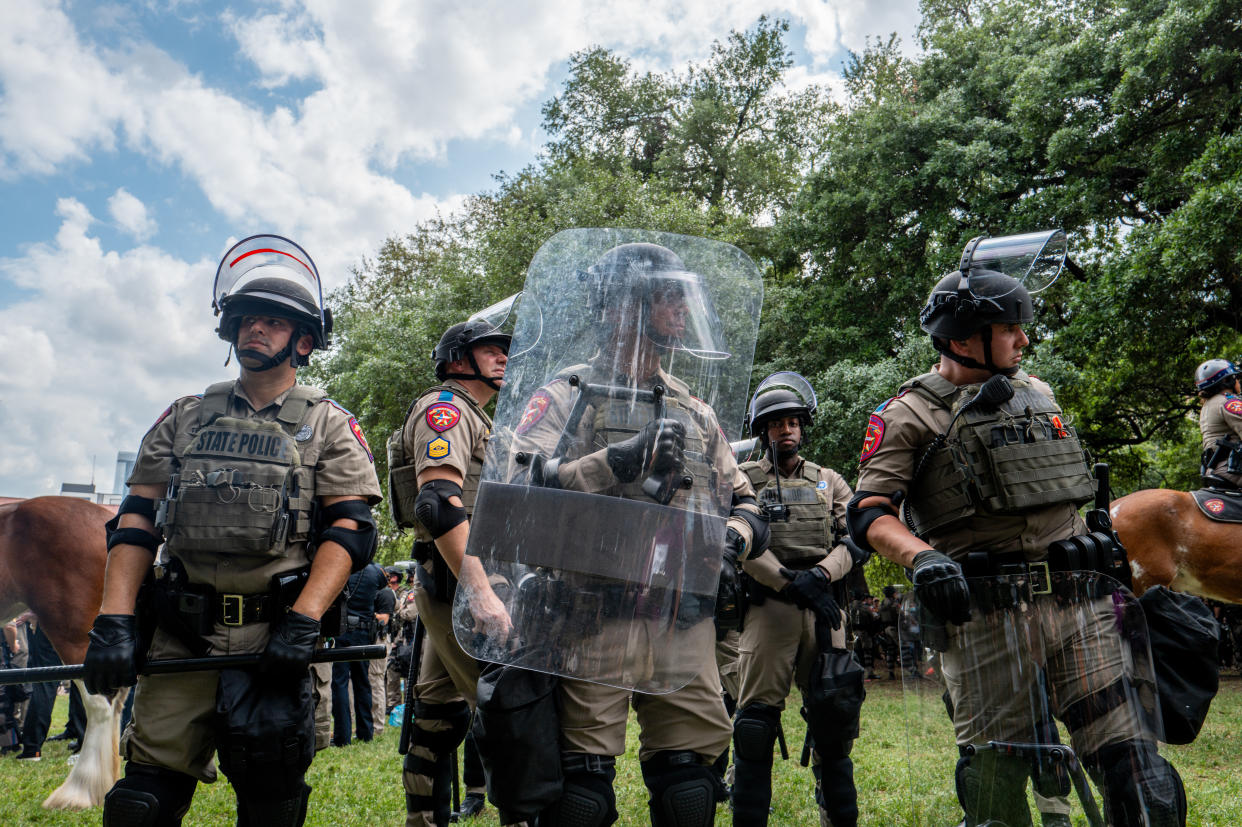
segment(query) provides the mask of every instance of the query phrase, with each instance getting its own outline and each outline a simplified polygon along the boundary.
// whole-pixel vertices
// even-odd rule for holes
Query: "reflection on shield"
[[[743,253],[728,244],[669,234],[622,230],[574,230],[558,234],[540,249],[528,270],[504,384],[500,392],[466,553],[479,561],[513,622],[513,634],[476,626],[470,606],[478,597],[467,582],[459,585],[454,608],[455,633],[464,650],[478,658],[650,693],[673,692],[712,662],[711,647],[701,645],[712,617],[735,470],[729,439],[740,435],[762,292],[760,273]]]
[[[972,620],[963,626],[945,625],[926,615],[911,594],[903,609],[918,616],[917,642],[903,634],[902,648],[917,648],[933,669],[907,671],[904,686],[909,754],[913,824],[952,824],[966,814],[968,823],[1006,825],[1103,825],[1098,752],[1104,745],[1128,739],[1154,738],[1159,727],[1154,678],[1145,619],[1136,599],[1121,584],[1095,572],[1049,572],[1032,567],[1030,574],[971,579]]]

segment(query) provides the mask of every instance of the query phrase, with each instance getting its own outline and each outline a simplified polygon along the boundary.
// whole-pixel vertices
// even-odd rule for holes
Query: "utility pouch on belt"
[[[273,576],[270,587],[271,594],[281,613],[292,608],[309,578],[309,567]],[[344,633],[344,623],[346,595],[341,591],[320,618],[321,635],[329,638],[336,637]]]

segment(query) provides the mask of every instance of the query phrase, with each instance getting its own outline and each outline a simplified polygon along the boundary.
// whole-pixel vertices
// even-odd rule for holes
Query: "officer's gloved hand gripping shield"
[[[746,254],[728,244],[665,233],[608,229],[581,229],[558,233],[538,251],[528,270],[469,535],[467,554],[479,561],[512,620],[512,632],[482,627],[469,610],[478,596],[468,577],[459,582],[454,608],[455,636],[475,658],[652,693],[670,692],[686,684],[698,672],[714,638],[712,620],[735,468],[728,440],[740,436],[762,296],[761,275]]]
[[[1116,807],[1124,794],[1156,813],[1171,803],[1160,799],[1174,795],[1154,746],[1160,734],[1155,679],[1145,618],[1136,598],[1121,584],[1095,571],[1051,571],[1037,563],[1021,572],[969,578],[971,619],[960,626],[936,617],[910,593],[904,603],[901,630],[912,814],[914,824],[953,824],[965,814],[967,825],[1043,825],[1166,824],[1163,820],[1116,821],[1101,791],[1102,782],[1112,793]]]

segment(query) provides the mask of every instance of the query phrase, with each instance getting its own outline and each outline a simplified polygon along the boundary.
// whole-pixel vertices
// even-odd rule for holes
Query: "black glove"
[[[320,631],[320,622],[290,609],[273,627],[272,634],[260,664],[260,671],[266,674],[295,676],[299,677],[307,673]]]
[[[719,581],[715,613],[715,623],[718,640],[722,639],[731,631],[740,629],[745,609],[739,561],[745,546],[744,538],[733,527],[727,530]]]
[[[677,420],[665,418],[650,421],[638,432],[626,440],[609,445],[606,451],[606,460],[617,479],[622,482],[633,482],[649,463],[654,473],[661,473],[681,468],[685,437],[685,426]]]
[[[781,593],[801,609],[814,611],[817,619],[836,630],[841,628],[841,611],[833,596],[830,587],[831,581],[824,569],[814,566],[808,570],[796,571],[782,568],[780,573],[791,581],[781,589]]]
[[[137,625],[136,616],[131,614],[101,614],[96,617],[92,630],[88,634],[89,642],[83,665],[84,669],[83,680],[89,693],[111,695],[119,688],[133,686],[137,679],[137,655],[136,651]]]
[[[911,578],[914,592],[922,606],[938,619],[961,625],[971,620],[969,589],[960,565],[942,553],[931,548],[916,554],[913,563],[913,572]]]

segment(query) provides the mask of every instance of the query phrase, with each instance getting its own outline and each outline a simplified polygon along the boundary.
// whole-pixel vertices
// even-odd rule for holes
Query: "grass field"
[[[897,682],[872,682],[863,712],[862,735],[853,752],[862,824],[877,827],[910,823],[910,778],[915,777],[923,816],[917,823],[941,827],[956,824],[959,817],[952,796],[953,757],[939,743],[919,743],[914,772],[910,774],[902,695]],[[320,752],[307,778],[314,789],[307,825],[402,825],[404,814],[396,729],[389,727],[374,742]],[[1193,745],[1161,748],[1180,770],[1190,799],[1189,826],[1231,827],[1242,823],[1242,748],[1242,679],[1227,675],[1200,737]],[[8,757],[0,760],[0,825],[83,825],[100,823],[100,812],[64,813],[43,810],[39,803],[65,778],[67,749],[63,742],[45,744],[42,762],[31,765]],[[772,825],[818,825],[810,771],[797,765],[804,729],[793,700],[782,721],[789,740],[790,761],[775,760]],[[637,730],[631,725],[626,757],[618,761],[617,793],[621,824],[647,824],[646,794],[637,762]],[[234,823],[233,796],[224,778],[215,785],[200,785],[186,825],[226,825]],[[65,721],[66,699],[58,698],[52,731],[59,732]],[[475,823],[481,827],[498,823],[491,806]],[[728,808],[722,805],[717,812],[717,825],[730,824]]]

